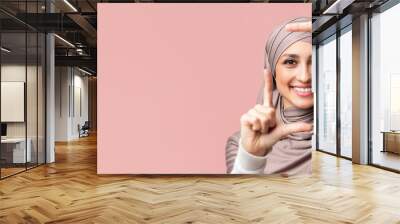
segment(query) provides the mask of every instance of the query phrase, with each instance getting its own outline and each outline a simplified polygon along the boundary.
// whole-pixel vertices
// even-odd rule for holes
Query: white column
[[[54,50],[55,46],[54,41],[54,34],[47,34],[46,40],[47,50],[46,54],[47,60],[47,66],[46,86],[47,84],[46,101],[47,105],[46,112],[47,117],[46,118],[46,163],[51,163],[55,161],[54,135],[55,131],[55,74],[54,70],[55,64],[55,57]]]
[[[352,30],[352,68],[353,72],[352,89],[353,100],[352,101],[352,159],[354,163],[363,164],[368,164],[368,88],[368,15],[365,14],[353,19]]]
[[[55,162],[55,147],[54,143],[55,123],[55,47],[54,34],[50,33],[46,35],[46,97],[46,163],[50,163]],[[54,7],[52,3],[48,0],[46,5],[47,9],[47,12],[54,12]]]

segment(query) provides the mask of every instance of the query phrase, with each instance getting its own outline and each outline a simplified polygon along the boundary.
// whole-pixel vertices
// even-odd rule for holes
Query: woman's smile
[[[311,87],[311,85],[290,85],[290,90],[294,92],[297,96],[302,97],[311,97],[313,94]]]

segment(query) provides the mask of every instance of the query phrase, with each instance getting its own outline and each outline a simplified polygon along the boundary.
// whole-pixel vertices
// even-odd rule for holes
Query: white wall
[[[7,64],[9,65],[2,65],[1,68],[1,81],[18,81],[25,82],[26,69],[25,65],[11,64]],[[8,122],[7,125],[7,137],[25,137],[25,126],[26,126],[24,122]],[[28,71],[29,71],[33,68],[28,66]],[[28,72],[29,75],[32,72]]]
[[[26,82],[25,78],[27,77],[30,85],[36,86],[36,82],[34,77],[36,77],[36,66],[29,66],[25,67],[25,65],[13,64],[6,64],[1,66],[1,81],[5,82],[10,81]],[[36,113],[32,113],[32,111],[36,111],[36,88],[27,88],[27,97],[28,95],[27,104],[28,108],[27,109],[28,123],[29,121],[28,128],[28,137],[34,131],[30,131],[31,126],[33,129],[31,130],[36,130]],[[7,122],[7,137],[25,137],[25,130],[26,122]],[[30,105],[31,102],[34,102],[34,104]],[[34,126],[31,122],[35,122]]]
[[[88,119],[88,77],[86,76],[76,68],[68,67],[56,67],[55,100],[55,121],[56,125],[55,138],[56,141],[67,141],[79,138],[78,124],[83,125]],[[81,114],[79,110],[79,105],[81,105]]]
[[[88,121],[88,76],[82,76],[82,73],[75,69],[74,72],[73,88],[71,88],[72,94],[71,98],[74,102],[73,103],[71,99],[71,118],[70,122],[71,126],[71,130],[70,135],[74,138],[79,138],[78,125],[83,125],[85,121]]]
[[[44,102],[45,94],[44,76],[41,66],[31,65],[25,66],[25,64],[10,63],[1,65],[1,82],[24,82],[26,85],[26,105],[21,108],[23,113],[26,113],[26,121],[18,122],[7,122],[7,137],[12,138],[19,138],[27,136],[30,140],[31,146],[30,144],[32,158],[32,162],[36,162],[36,158],[38,158],[40,163],[44,163],[45,138],[44,140],[45,131]],[[8,108],[2,108],[2,110],[6,110]]]
[[[68,67],[56,67],[55,70],[55,141],[68,141],[68,132],[69,126],[68,122],[69,112],[69,104],[68,102],[69,98],[68,94],[69,90],[68,90],[70,82],[70,72]]]

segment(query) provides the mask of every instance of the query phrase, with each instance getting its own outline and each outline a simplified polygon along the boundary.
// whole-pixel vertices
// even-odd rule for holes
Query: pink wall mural
[[[225,160],[225,145],[228,137],[240,127],[240,116],[255,105],[257,94],[261,86],[262,78],[265,42],[271,30],[285,20],[301,16],[311,16],[311,4],[150,4],[105,4],[98,4],[98,161],[97,168],[99,174],[219,174],[226,173]]]

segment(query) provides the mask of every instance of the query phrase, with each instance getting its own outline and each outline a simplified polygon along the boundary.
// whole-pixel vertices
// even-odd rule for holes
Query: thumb
[[[304,132],[308,132],[313,130],[313,124],[311,124],[303,122],[294,122],[296,123],[285,124],[278,126],[271,134],[274,138],[279,139],[283,138],[293,133]]]

